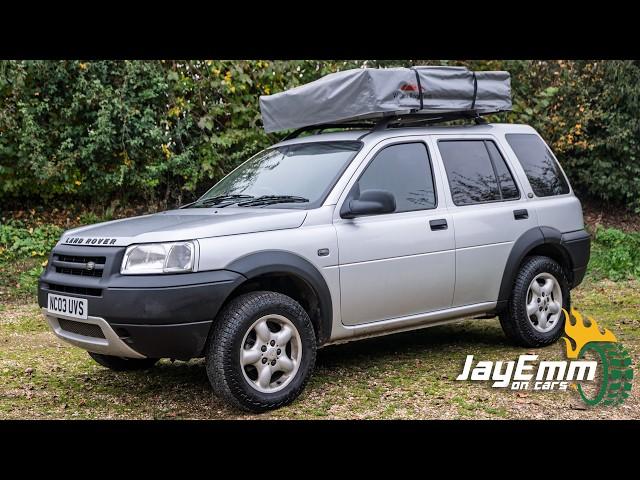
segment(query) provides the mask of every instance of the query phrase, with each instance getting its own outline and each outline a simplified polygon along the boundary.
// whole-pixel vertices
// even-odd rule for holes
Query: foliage
[[[272,143],[276,138],[265,134],[259,126],[258,97],[306,82],[337,69],[336,62],[198,61],[179,62],[159,61],[9,61],[0,63],[0,196],[48,200],[55,197],[103,202],[115,198],[132,198],[153,201],[174,199],[180,201],[185,191],[192,198],[199,186],[208,186],[246,158]]]
[[[44,266],[40,264],[20,273],[18,277],[17,290],[17,294],[33,298],[37,293],[38,281],[40,276],[44,270]]]
[[[430,64],[465,65],[475,69],[506,69],[512,73],[514,112],[492,120],[528,123],[536,127],[558,155],[575,188],[582,193],[640,210],[640,63],[632,61],[346,61],[220,61],[198,60],[188,61],[0,61],[0,201],[41,203],[51,201],[84,202],[90,206],[103,205],[116,200],[123,204],[131,200],[164,205],[190,201],[248,157],[277,140],[281,135],[267,134],[261,128],[258,97],[291,88],[337,70],[367,66]]]
[[[7,261],[29,257],[34,257],[41,258],[47,255],[59,239],[63,229],[55,225],[50,224],[46,224],[36,227],[26,227],[22,221],[12,219],[4,223],[0,223],[0,262]]]
[[[626,233],[614,228],[596,229],[593,239],[590,264],[589,268],[596,277],[606,277],[616,281],[635,277],[640,279],[640,232]]]
[[[10,219],[6,222],[0,223],[0,297],[17,297],[32,296],[36,293],[38,279],[47,263],[46,257],[57,242],[64,229],[52,224],[44,223],[36,227],[28,226],[21,220]]]
[[[585,196],[589,196],[612,202],[640,213],[640,61],[606,61],[538,62],[507,62],[514,81],[514,111],[511,115],[510,120],[530,124],[536,128],[549,143],[569,176],[573,187]]]

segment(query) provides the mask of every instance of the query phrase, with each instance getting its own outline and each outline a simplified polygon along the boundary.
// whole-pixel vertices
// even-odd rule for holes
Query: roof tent
[[[260,106],[265,132],[272,132],[290,129],[299,129],[315,125],[336,124],[403,115],[436,115],[457,114],[464,116],[476,116],[511,110],[511,98],[510,75],[505,71],[470,71],[466,67],[420,66],[421,67],[378,69],[373,68],[353,69],[327,75],[313,82],[279,93],[260,97]]]

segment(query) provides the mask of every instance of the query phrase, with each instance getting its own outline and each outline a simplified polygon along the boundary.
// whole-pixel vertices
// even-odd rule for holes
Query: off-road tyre
[[[531,256],[525,258],[520,267],[506,308],[499,315],[500,324],[507,338],[513,344],[524,347],[541,347],[549,345],[557,341],[563,333],[565,317],[562,313],[554,328],[547,332],[540,332],[534,328],[526,313],[526,299],[529,286],[537,275],[545,272],[553,275],[558,282],[562,291],[563,307],[566,311],[570,311],[570,292],[566,272],[557,262],[546,256]]]
[[[283,407],[296,399],[305,387],[315,364],[316,352],[316,338],[312,323],[306,311],[293,299],[283,294],[269,291],[257,291],[241,295],[231,301],[218,316],[212,329],[206,350],[206,371],[215,394],[237,409],[255,412],[262,412]],[[255,321],[263,316],[274,314],[286,317],[298,331],[302,345],[302,357],[299,362],[299,366],[294,378],[282,390],[272,393],[261,392],[252,387],[244,376],[240,360],[240,351],[245,335]]]
[[[90,352],[88,352],[91,358],[99,364],[114,371],[131,371],[148,369],[152,367],[157,363],[158,359],[148,358],[138,359],[130,358],[126,358],[102,354]]]

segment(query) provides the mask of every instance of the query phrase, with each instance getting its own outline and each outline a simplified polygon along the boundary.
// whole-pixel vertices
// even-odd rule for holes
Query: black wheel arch
[[[534,227],[526,231],[517,239],[512,248],[506,263],[499,292],[497,310],[500,310],[506,306],[519,268],[525,258],[531,255],[543,255],[551,258],[559,263],[565,270],[571,287],[575,286],[573,276],[574,262],[570,253],[563,243],[563,234],[556,228],[546,227]]]
[[[316,266],[301,256],[290,252],[278,250],[267,250],[249,254],[235,260],[224,268],[243,275],[247,280],[237,286],[235,290],[230,293],[227,300],[236,296],[240,293],[244,293],[244,287],[259,279],[283,277],[289,277],[301,282],[312,292],[317,302],[318,315],[309,312],[316,331],[317,342],[320,346],[330,338],[333,316],[333,311],[331,294],[328,286],[323,276]]]

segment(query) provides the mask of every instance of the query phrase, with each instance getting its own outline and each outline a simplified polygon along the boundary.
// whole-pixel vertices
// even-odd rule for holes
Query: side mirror
[[[363,191],[357,199],[352,199],[345,202],[341,210],[341,218],[354,218],[358,216],[391,213],[395,211],[396,207],[396,203],[394,195],[390,192],[386,190],[377,190],[372,189]]]

